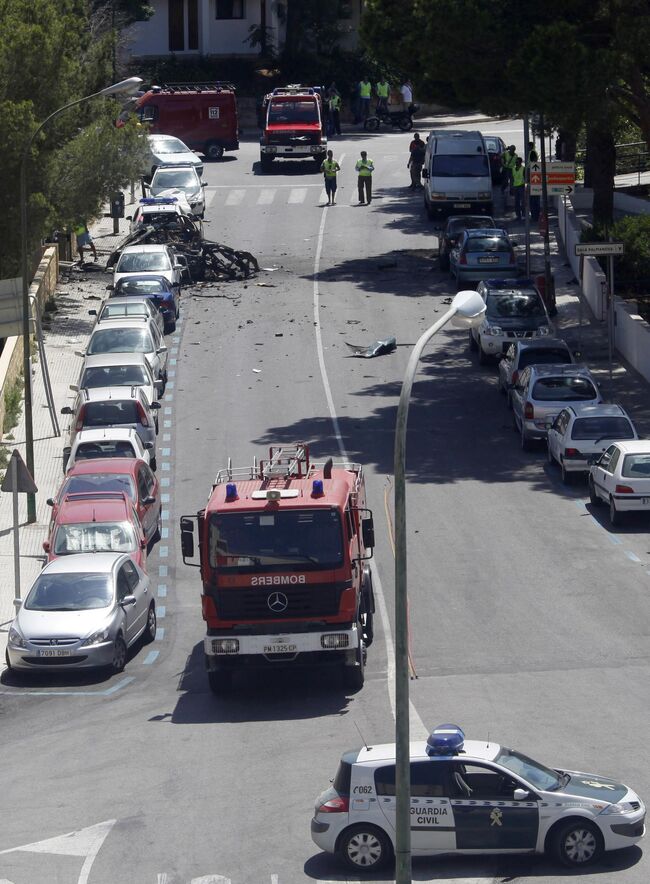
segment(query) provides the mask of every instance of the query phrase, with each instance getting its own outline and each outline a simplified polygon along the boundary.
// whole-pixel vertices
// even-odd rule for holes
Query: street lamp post
[[[407,583],[406,499],[405,472],[406,431],[411,392],[416,371],[424,348],[431,338],[450,321],[458,327],[469,328],[479,323],[486,309],[484,301],[476,291],[461,291],[454,298],[448,311],[419,338],[411,354],[404,377],[397,411],[394,453],[395,578],[395,686],[396,740],[396,884],[411,884],[410,807],[410,759]]]
[[[66,110],[96,97],[133,93],[143,81],[137,77],[131,77],[90,95],[80,98],[61,107],[49,115],[30,136],[22,152],[20,166],[20,213],[22,296],[23,369],[25,393],[26,464],[31,476],[35,475],[34,460],[33,409],[31,377],[30,316],[29,290],[28,223],[27,161],[33,141],[49,121],[59,114]],[[36,511],[35,494],[29,493],[27,497],[27,520],[30,524],[36,521]]]

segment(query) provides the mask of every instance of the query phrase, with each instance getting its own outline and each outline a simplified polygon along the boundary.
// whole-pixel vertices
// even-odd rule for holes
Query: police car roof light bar
[[[465,736],[462,730],[459,726],[452,724],[444,724],[435,728],[433,732],[428,736],[426,747],[426,753],[430,757],[454,755],[461,752],[464,746]]]

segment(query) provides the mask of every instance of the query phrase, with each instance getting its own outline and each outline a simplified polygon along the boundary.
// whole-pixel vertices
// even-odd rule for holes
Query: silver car
[[[521,373],[511,391],[511,397],[513,412],[513,427],[520,435],[522,449],[527,450],[532,440],[546,440],[548,427],[563,408],[570,404],[593,405],[603,402],[595,380],[588,368],[583,365],[564,365],[534,365],[526,367]]]
[[[111,426],[106,428],[86,429],[79,430],[76,434],[68,455],[65,449],[63,460],[63,472],[72,468],[76,462],[109,458],[139,458],[149,464],[152,470],[156,470],[156,462],[155,451],[150,443],[144,444],[136,431],[128,427]]]
[[[113,320],[96,327],[91,334],[86,352],[78,351],[78,355],[83,357],[102,354],[125,353],[139,353],[144,354],[153,374],[154,379],[160,379],[165,385],[167,378],[167,368],[168,350],[163,338],[155,324],[149,320],[134,318],[130,320]]]
[[[116,286],[120,279],[135,275],[142,276],[147,274],[165,277],[171,285],[179,289],[183,280],[190,280],[185,256],[178,256],[170,246],[162,244],[143,244],[126,246],[121,251],[114,268],[113,286]]]
[[[164,335],[164,319],[156,304],[152,299],[145,297],[140,298],[132,297],[111,297],[104,302],[99,311],[92,309],[88,311],[89,315],[97,317],[96,324],[98,325],[107,321],[144,317],[152,320],[157,326],[161,334]]]
[[[121,553],[83,553],[63,557],[48,563],[36,579],[9,629],[6,654],[8,669],[24,671],[44,669],[51,671],[108,667],[115,673],[122,671],[126,663],[128,650],[140,637],[146,642],[154,641],[156,634],[156,611],[149,578],[128,555]]]
[[[160,167],[154,172],[149,189],[149,193],[151,197],[172,196],[184,196],[193,214],[203,218],[205,213],[205,198],[203,189],[206,185],[201,180],[193,165],[180,165]]]
[[[156,401],[163,386],[162,380],[154,380],[149,364],[142,353],[118,353],[116,354],[102,354],[94,356],[87,356],[83,363],[78,383],[70,386],[71,391],[77,392],[81,389],[92,389],[97,387],[140,386],[150,403]]]
[[[203,174],[203,161],[181,140],[173,136],[158,134],[152,134],[147,136],[149,153],[147,160],[146,174],[154,174],[157,167],[162,166],[184,164],[193,165],[199,175]]]

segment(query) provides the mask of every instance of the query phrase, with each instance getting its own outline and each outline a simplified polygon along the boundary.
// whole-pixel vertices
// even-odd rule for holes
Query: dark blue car
[[[164,276],[141,275],[132,275],[118,280],[111,292],[111,297],[123,297],[127,296],[146,297],[154,301],[163,317],[166,332],[173,331],[176,326],[176,320],[179,315],[179,298],[178,289],[172,286]]]

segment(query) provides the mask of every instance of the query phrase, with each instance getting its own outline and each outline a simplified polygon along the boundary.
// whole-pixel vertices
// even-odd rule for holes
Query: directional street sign
[[[560,195],[571,193],[575,184],[575,162],[551,162],[546,164],[546,179],[548,195]],[[529,165],[530,195],[539,196],[542,192],[542,170],[541,163],[536,162]]]
[[[587,243],[575,245],[575,256],[599,256],[620,255],[624,254],[624,242],[603,242],[601,243]]]

